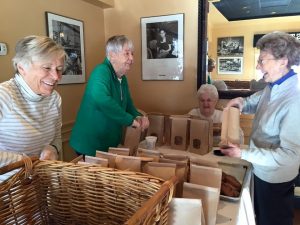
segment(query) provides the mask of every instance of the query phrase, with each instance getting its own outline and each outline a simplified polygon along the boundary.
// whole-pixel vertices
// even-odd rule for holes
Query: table
[[[231,202],[224,200],[220,199],[219,204],[217,215],[217,225],[255,225],[255,220],[253,207],[251,195],[252,187],[251,176],[246,176],[244,181],[245,183],[242,192],[241,197],[239,201]],[[171,149],[171,146],[161,146],[156,149],[163,154],[171,153],[196,157],[200,157],[203,159],[210,160],[215,162],[236,163],[249,166],[251,167],[251,164],[245,160],[223,156],[216,156],[211,152],[205,155],[199,155],[185,151]]]

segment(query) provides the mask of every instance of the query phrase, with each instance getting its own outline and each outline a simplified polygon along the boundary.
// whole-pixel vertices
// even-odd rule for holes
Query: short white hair
[[[32,36],[27,36],[18,41],[16,45],[15,51],[16,53],[12,60],[16,73],[18,70],[17,68],[19,63],[25,67],[27,67],[34,61],[44,60],[54,56],[60,58],[66,59],[67,55],[62,46],[58,44],[52,39],[46,36],[40,36],[30,35]]]
[[[133,42],[124,35],[117,35],[109,38],[106,43],[106,55],[108,58],[111,52],[118,53],[122,51],[125,44],[127,44],[129,49],[132,51],[134,50]]]
[[[207,93],[210,97],[215,99],[218,100],[219,98],[218,92],[215,86],[211,84],[205,84],[201,85],[197,92],[197,97],[200,98],[203,93]]]

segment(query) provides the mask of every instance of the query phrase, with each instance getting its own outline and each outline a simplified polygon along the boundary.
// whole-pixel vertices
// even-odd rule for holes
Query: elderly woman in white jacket
[[[228,156],[241,158],[250,162],[253,164],[254,182],[254,206],[258,225],[292,225],[294,208],[293,206],[294,194],[294,184],[299,170],[300,158],[300,134],[299,130],[300,118],[300,85],[299,75],[293,71],[292,66],[300,64],[300,41],[286,33],[280,32],[274,32],[264,36],[257,42],[257,46],[260,50],[260,54],[257,63],[257,67],[264,75],[264,80],[269,83],[262,91],[258,92],[247,98],[235,98],[228,103],[228,106],[238,106],[243,113],[255,113],[249,147],[244,149],[236,145],[231,144],[229,149],[222,149],[222,152]]]

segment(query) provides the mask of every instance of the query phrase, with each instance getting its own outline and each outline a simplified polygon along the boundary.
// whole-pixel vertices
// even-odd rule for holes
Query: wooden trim
[[[208,8],[208,4],[207,0],[199,0],[198,3],[198,45],[197,66],[197,90],[201,85],[206,83],[206,66],[207,46],[207,20]]]

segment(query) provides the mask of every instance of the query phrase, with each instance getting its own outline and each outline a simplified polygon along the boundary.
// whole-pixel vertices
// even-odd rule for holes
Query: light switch
[[[5,43],[1,43],[0,41],[0,56],[3,55],[7,55],[7,45]]]

